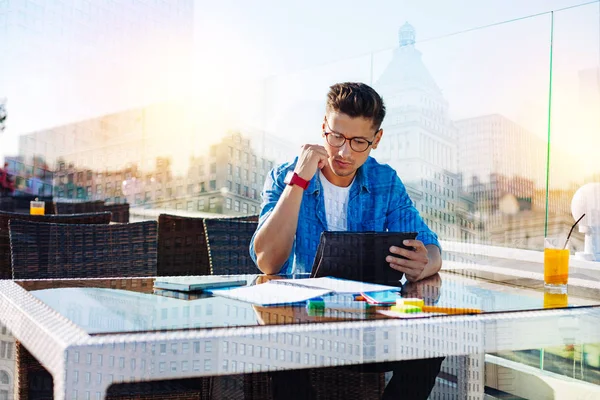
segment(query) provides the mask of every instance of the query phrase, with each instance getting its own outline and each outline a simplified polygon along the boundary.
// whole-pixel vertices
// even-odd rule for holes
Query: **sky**
[[[203,140],[214,141],[227,129],[242,127],[263,129],[296,143],[318,137],[324,95],[329,84],[344,79],[371,81],[382,71],[396,46],[399,27],[407,21],[416,28],[417,47],[423,54],[423,59],[448,101],[451,117],[456,119],[496,112],[504,114],[541,137],[547,134],[550,20],[549,14],[456,35],[451,34],[474,28],[583,3],[579,0],[468,0],[458,1],[430,0],[318,1],[286,2],[267,0],[248,2],[240,0],[209,1],[199,0],[194,3],[194,34],[189,75],[174,76],[169,70],[181,70],[181,65],[168,64],[179,54],[169,41],[161,42],[163,32],[133,38],[130,46],[115,56],[127,60],[117,63],[113,54],[79,48],[85,40],[72,42],[74,57],[69,59],[53,53],[21,53],[0,67],[0,98],[8,97],[9,127],[0,137],[0,157],[17,153],[17,135],[140,105],[149,102],[184,96],[192,99],[199,129],[194,148]],[[558,146],[582,152],[581,142],[597,140],[584,148],[580,169],[584,173],[594,170],[592,148],[600,148],[600,135],[594,135],[594,109],[581,111],[579,71],[598,66],[600,21],[597,4],[556,13],[554,31],[553,139]],[[26,37],[44,50],[52,37]],[[114,40],[109,32],[100,31],[98,40]],[[23,43],[9,43],[17,49]]]

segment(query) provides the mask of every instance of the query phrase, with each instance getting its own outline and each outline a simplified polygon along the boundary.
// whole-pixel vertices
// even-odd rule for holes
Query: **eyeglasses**
[[[363,152],[367,150],[375,141],[370,141],[364,138],[357,137],[351,138],[346,138],[343,134],[332,131],[328,124],[327,118],[325,120],[326,124],[330,132],[324,131],[324,134],[328,144],[334,147],[341,147],[349,140],[351,149],[357,152]],[[375,136],[379,131],[378,129],[375,133]]]

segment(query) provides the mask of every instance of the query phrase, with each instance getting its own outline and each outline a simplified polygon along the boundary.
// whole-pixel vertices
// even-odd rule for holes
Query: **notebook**
[[[247,280],[236,276],[206,276],[198,277],[182,276],[180,277],[160,277],[155,279],[154,286],[155,289],[165,289],[185,292],[202,291],[211,288],[216,288],[238,286],[244,286],[247,284]]]
[[[271,306],[301,303],[311,299],[335,293],[342,294],[357,294],[363,292],[372,292],[398,289],[390,286],[378,285],[328,277],[312,279],[287,279],[271,280],[263,284],[235,288],[219,289],[212,289],[206,290],[216,296],[220,296],[238,300],[262,306]]]

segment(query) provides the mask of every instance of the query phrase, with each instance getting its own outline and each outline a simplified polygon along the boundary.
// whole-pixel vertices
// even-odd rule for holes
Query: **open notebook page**
[[[342,279],[329,277],[322,277],[318,278],[298,279],[287,279],[270,281],[275,284],[279,284],[287,286],[302,286],[323,289],[327,289],[328,291],[343,294],[358,294],[367,292],[392,291],[399,291],[400,287],[389,286]]]
[[[220,296],[238,300],[258,305],[268,306],[299,303],[304,302],[310,299],[331,293],[330,289],[312,288],[301,286],[283,284],[276,284],[277,281],[269,281],[267,283],[243,287],[207,290],[216,296]]]

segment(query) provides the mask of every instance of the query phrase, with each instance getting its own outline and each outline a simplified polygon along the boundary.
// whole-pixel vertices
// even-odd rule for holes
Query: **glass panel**
[[[592,234],[591,230],[600,226],[600,162],[598,162],[598,151],[600,143],[600,27],[599,4],[595,3],[558,12],[554,16],[554,33],[552,95],[552,108],[549,209],[548,235],[566,234],[576,219],[585,212],[587,214],[578,227],[591,233],[586,239],[579,229],[575,229],[570,242],[571,254],[577,254],[581,258],[600,260],[600,233]],[[574,195],[580,188],[582,189],[574,203]]]
[[[417,208],[431,229],[443,239],[521,248],[543,248],[544,204],[535,203],[535,193],[544,191],[545,123],[547,116],[549,17],[541,16],[419,43],[418,29],[408,24],[400,27],[398,48],[374,55],[374,86],[387,101],[388,114],[384,123],[385,136],[374,157],[393,166],[407,187]],[[536,224],[525,224],[536,219]]]

